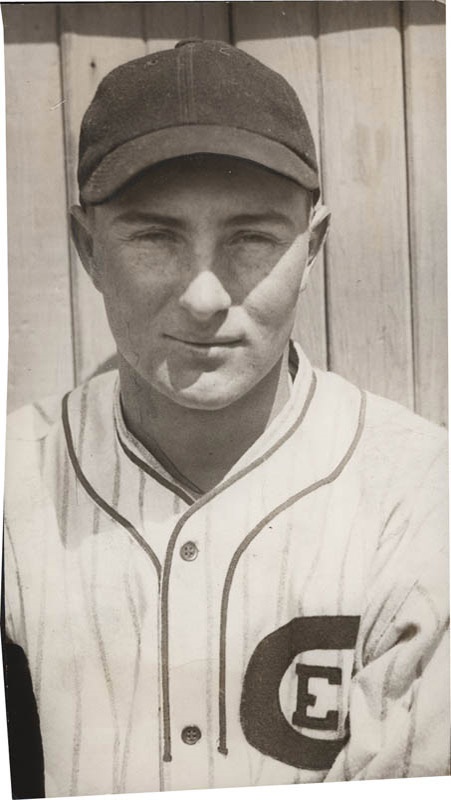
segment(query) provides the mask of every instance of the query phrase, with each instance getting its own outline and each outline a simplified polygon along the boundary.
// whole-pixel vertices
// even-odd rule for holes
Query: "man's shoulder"
[[[396,434],[408,437],[412,436],[425,443],[438,444],[443,444],[447,442],[447,431],[445,427],[427,419],[409,408],[397,402],[370,392],[366,392],[368,412],[368,426],[376,431],[383,430],[390,436]]]
[[[55,427],[61,424],[63,399],[67,396],[72,407],[81,405],[83,395],[89,391],[89,395],[91,404],[100,407],[111,398],[117,378],[117,371],[113,370],[94,377],[79,385],[64,395],[53,395],[45,397],[16,409],[8,415],[6,430],[7,447],[21,442],[26,443],[38,443],[47,437]]]
[[[325,398],[330,398],[330,405],[335,409],[342,408],[344,416],[349,399],[358,392],[362,395],[361,434],[359,448],[360,453],[366,462],[381,465],[381,470],[400,469],[410,470],[433,462],[439,457],[442,462],[447,462],[448,433],[444,427],[430,421],[397,402],[369,391],[362,390],[346,379],[332,372],[324,372],[316,371],[318,378],[318,387]]]
[[[345,401],[347,396],[358,390],[365,398],[365,424],[368,428],[391,434],[395,431],[417,434],[428,438],[446,441],[447,433],[444,427],[431,421],[398,402],[383,396],[361,388],[342,376],[330,371],[315,370],[316,374],[320,379],[320,385],[323,391],[331,397],[339,397]]]

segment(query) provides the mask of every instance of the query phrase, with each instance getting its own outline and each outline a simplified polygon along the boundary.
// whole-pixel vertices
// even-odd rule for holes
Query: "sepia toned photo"
[[[12,798],[61,797],[442,776],[450,775],[446,190],[445,5],[435,2],[273,2],[2,3],[5,52],[9,332],[1,629]]]

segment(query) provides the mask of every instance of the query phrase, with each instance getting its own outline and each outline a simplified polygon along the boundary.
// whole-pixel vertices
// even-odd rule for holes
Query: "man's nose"
[[[216,274],[210,269],[202,269],[192,280],[180,298],[179,303],[190,315],[200,322],[207,321],[217,313],[226,311],[230,307],[232,303],[231,297]]]

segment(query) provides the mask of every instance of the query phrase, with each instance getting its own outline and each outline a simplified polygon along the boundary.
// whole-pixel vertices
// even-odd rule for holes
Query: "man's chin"
[[[240,386],[232,387],[229,383],[225,385],[219,385],[212,380],[198,381],[195,385],[183,387],[165,387],[163,393],[171,400],[182,407],[199,411],[218,411],[231,405],[240,399],[250,391],[252,387]]]

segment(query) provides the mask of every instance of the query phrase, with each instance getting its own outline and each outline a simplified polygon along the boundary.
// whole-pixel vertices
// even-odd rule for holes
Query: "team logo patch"
[[[250,659],[244,678],[240,711],[242,728],[248,743],[266,755],[297,768],[320,771],[329,769],[348,738],[346,721],[341,720],[335,697],[339,695],[343,685],[343,667],[319,662],[317,651],[328,652],[353,651],[356,642],[360,618],[356,616],[318,616],[296,618],[269,635],[259,643]],[[307,729],[311,735],[307,735],[299,729]]]

